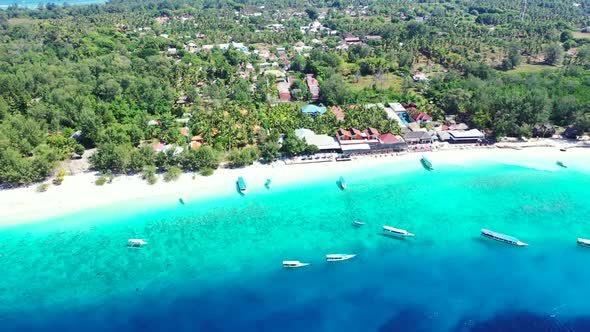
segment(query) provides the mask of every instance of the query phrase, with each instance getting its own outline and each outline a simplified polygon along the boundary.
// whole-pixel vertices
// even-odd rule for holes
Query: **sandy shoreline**
[[[88,172],[66,177],[61,186],[50,186],[49,191],[41,193],[36,192],[36,185],[16,189],[0,190],[0,227],[38,221],[87,209],[124,201],[174,195],[186,197],[189,202],[214,195],[235,194],[235,182],[238,176],[243,176],[251,189],[262,190],[265,179],[271,178],[274,186],[282,186],[291,183],[328,177],[337,177],[339,173],[392,163],[417,165],[421,153],[407,153],[402,155],[370,156],[356,158],[352,161],[289,165],[280,162],[270,165],[257,164],[241,169],[219,169],[212,176],[206,177],[190,174],[183,174],[179,180],[174,182],[165,182],[161,179],[154,185],[149,185],[137,175],[116,177],[111,184],[96,187],[97,174]],[[556,170],[560,167],[554,164],[557,159],[565,159],[571,168],[590,170],[581,159],[590,159],[590,151],[586,149],[572,149],[565,153],[558,149],[565,147],[571,148],[571,144],[554,144],[550,147],[531,147],[520,150],[512,148],[506,149],[496,147],[445,149],[426,153],[435,166],[444,164],[459,165],[468,165],[475,162],[490,162],[519,165],[548,170]]]

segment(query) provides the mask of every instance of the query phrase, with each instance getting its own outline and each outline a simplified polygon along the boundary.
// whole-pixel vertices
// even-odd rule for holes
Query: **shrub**
[[[214,173],[214,169],[206,167],[200,170],[200,175],[205,176],[210,176]]]
[[[102,175],[104,176],[100,176],[95,182],[95,183],[97,186],[101,186],[105,184],[108,180],[106,176]]]
[[[39,184],[36,189],[37,192],[45,192],[47,191],[49,187],[49,183],[41,183],[43,184]]]
[[[175,166],[171,166],[164,175],[164,181],[169,182],[178,180],[182,173],[182,171],[179,167]]]
[[[74,147],[74,151],[76,155],[82,156],[85,150],[84,146],[80,144],[76,144]]]
[[[61,185],[66,175],[66,171],[62,169],[62,170],[59,171],[56,177],[55,179],[54,177],[53,184],[56,185]]]
[[[152,185],[156,183],[157,182],[156,171],[156,167],[152,166],[145,166],[142,172],[142,178],[148,182],[148,184]]]

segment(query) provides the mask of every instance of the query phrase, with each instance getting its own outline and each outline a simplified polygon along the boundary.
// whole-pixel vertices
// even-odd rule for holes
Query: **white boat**
[[[415,236],[414,234],[402,229],[400,229],[385,225],[384,227],[383,225],[383,231],[397,235],[402,236]]]
[[[566,163],[563,161],[559,160],[555,163],[560,166],[566,168],[568,167]]]
[[[298,261],[283,261],[282,263],[284,268],[297,268],[307,266],[311,264],[309,263],[305,263]]]
[[[588,247],[590,247],[590,240],[581,238],[578,238],[577,240],[577,244],[581,246]]]
[[[142,239],[129,239],[127,245],[129,247],[136,248],[140,248],[149,243],[147,242]]]
[[[357,255],[351,254],[328,254],[327,256],[326,254],[326,259],[328,262],[337,261],[343,261],[348,260],[356,256]]]
[[[528,244],[518,240],[517,238],[503,234],[491,231],[492,230],[482,229],[481,231],[481,235],[488,238],[494,239],[494,240],[514,245],[521,246],[528,246]]]
[[[360,221],[355,221],[354,220],[353,225],[357,226],[361,226],[365,225],[365,223]]]

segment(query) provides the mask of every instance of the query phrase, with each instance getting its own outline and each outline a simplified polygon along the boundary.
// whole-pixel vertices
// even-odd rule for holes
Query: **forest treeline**
[[[529,3],[525,20],[519,20],[520,2],[499,0],[433,1],[352,1],[342,0],[308,1],[254,1],[114,0],[104,5],[68,6],[49,4],[37,9],[25,9],[14,6],[0,12],[0,186],[15,186],[45,180],[61,161],[83,154],[84,150],[98,148],[91,160],[93,168],[104,173],[147,173],[180,169],[209,173],[223,162],[236,168],[262,158],[266,160],[316,151],[293,135],[295,129],[303,127],[331,136],[339,127],[374,127],[384,132],[399,133],[400,127],[381,113],[368,110],[362,105],[383,102],[412,102],[442,122],[446,115],[454,115],[460,120],[486,131],[491,136],[531,136],[533,126],[550,123],[580,134],[590,131],[590,44],[578,33],[590,25],[585,2],[575,5],[565,1],[545,1]],[[262,43],[274,51],[283,47],[289,55],[290,74],[296,78],[297,102],[275,105],[276,87],[273,76],[264,76],[257,56],[233,49],[191,53],[184,49],[189,40],[200,44],[243,42],[253,51]],[[300,107],[311,98],[304,83],[305,74],[313,74],[320,82],[321,101],[326,106],[341,105],[347,117],[339,122],[331,112],[314,117],[300,113]],[[321,24],[340,33],[336,35],[302,33],[300,28],[316,20],[320,11],[326,13]],[[339,50],[344,34],[359,36],[377,35],[382,38]],[[415,69],[433,68],[431,81],[415,83],[410,77]],[[382,88],[379,79],[388,75],[399,77],[401,85]],[[315,47],[306,57],[292,50],[298,41]],[[152,146],[159,141],[180,148],[157,152]],[[265,27],[283,20],[284,30],[271,31]],[[357,84],[364,77],[373,78],[374,84],[358,88]],[[545,71],[527,72],[518,68],[542,66]],[[192,137],[199,136],[200,147],[189,149]],[[250,77],[242,75],[247,64],[254,65]],[[175,104],[180,97],[185,97],[189,107]],[[187,17],[162,23],[158,18]],[[182,134],[181,127],[188,127],[189,138]],[[175,49],[177,53],[171,57],[167,50]]]

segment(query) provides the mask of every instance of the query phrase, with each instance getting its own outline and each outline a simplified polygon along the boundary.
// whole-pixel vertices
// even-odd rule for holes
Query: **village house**
[[[339,106],[331,106],[329,109],[335,116],[338,121],[343,121],[345,118],[345,114]]]
[[[416,70],[414,72],[413,70],[413,75],[412,77],[415,82],[423,81],[427,81],[429,80],[426,75],[427,74],[420,72],[422,71]]]
[[[472,129],[465,131],[453,130],[448,132],[449,136],[449,142],[457,144],[464,143],[477,143],[482,141],[485,137],[483,133],[477,129]]]
[[[431,134],[430,134],[426,131],[407,131],[404,135],[404,140],[409,144],[420,144],[431,143],[433,142]]]
[[[183,127],[179,128],[180,133],[184,136],[188,144],[190,136],[190,132],[189,128],[185,126],[186,127]]]
[[[307,74],[306,77],[306,81],[309,91],[312,95],[312,100],[317,100],[320,98],[319,91],[319,82],[313,76],[313,74]]]
[[[348,45],[359,45],[361,44],[361,40],[357,37],[350,35],[346,36],[345,36],[344,40],[347,46]]]
[[[428,114],[424,112],[420,112],[420,113],[413,114],[412,117],[415,121],[421,124],[427,123],[432,121],[432,117],[428,115]]]
[[[337,140],[333,137],[327,135],[315,134],[312,130],[304,128],[299,129],[295,130],[295,135],[300,139],[305,140],[307,144],[313,145],[317,147],[319,151],[323,153],[336,152],[340,152],[340,145]]]

